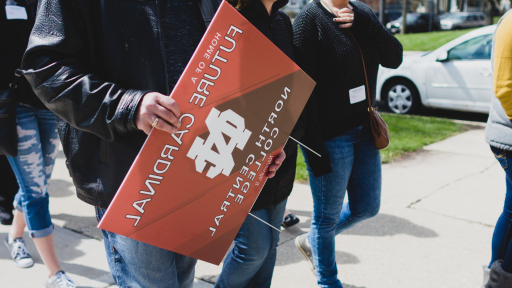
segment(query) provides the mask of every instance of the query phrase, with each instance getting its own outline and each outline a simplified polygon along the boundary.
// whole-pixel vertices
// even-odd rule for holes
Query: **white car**
[[[486,17],[484,13],[478,12],[460,12],[458,13],[450,13],[440,21],[441,29],[445,30],[464,29],[482,26],[486,25]]]
[[[491,63],[492,41],[496,25],[491,25],[472,31],[452,41],[433,51],[404,56],[402,65],[397,69],[391,69],[380,67],[377,80],[377,101],[384,101],[393,113],[406,114],[416,113],[423,106],[427,107],[483,113],[489,113],[491,97],[493,96]]]

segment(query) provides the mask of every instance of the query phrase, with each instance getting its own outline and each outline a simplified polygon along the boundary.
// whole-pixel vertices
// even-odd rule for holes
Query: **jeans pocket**
[[[503,169],[508,169],[508,163],[506,155],[507,155],[507,151],[505,150],[494,147],[491,146],[491,150]]]

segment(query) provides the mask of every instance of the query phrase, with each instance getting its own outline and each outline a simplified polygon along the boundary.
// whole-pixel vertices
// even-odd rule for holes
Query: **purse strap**
[[[367,93],[368,103],[369,106],[368,111],[372,111],[376,109],[372,107],[371,99],[369,89],[369,84],[366,70],[365,63],[363,55],[362,50],[359,45],[356,39],[352,33],[348,28],[347,31],[348,31],[355,42],[357,46],[361,56],[363,67],[366,84],[366,89],[365,89]]]
[[[372,107],[370,94],[369,91],[369,84],[366,70],[365,63],[362,51],[356,39],[350,30],[351,29],[346,28],[346,29],[349,33],[353,39],[360,53],[362,61],[366,85],[366,89],[365,89],[367,93],[368,105],[369,105],[368,110],[369,112],[375,110],[377,110],[376,109]],[[330,5],[321,0],[316,0],[320,2],[325,5],[324,6],[328,7],[332,14],[336,15]]]

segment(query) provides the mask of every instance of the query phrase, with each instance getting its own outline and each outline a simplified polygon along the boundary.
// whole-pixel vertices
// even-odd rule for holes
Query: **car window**
[[[457,20],[462,20],[462,21],[466,19],[467,16],[465,15],[452,14],[448,16],[444,19]]]
[[[479,17],[481,21],[484,21],[485,20],[485,16],[484,15],[480,15]]]
[[[470,21],[478,21],[478,17],[476,15],[472,15],[470,18]]]
[[[456,46],[448,51],[448,60],[475,60],[490,59],[492,50],[492,34],[476,37]]]

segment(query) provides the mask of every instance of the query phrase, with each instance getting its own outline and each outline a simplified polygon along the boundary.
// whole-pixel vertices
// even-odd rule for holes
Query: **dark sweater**
[[[21,68],[21,63],[23,55],[27,47],[31,31],[34,24],[37,1],[19,0],[7,0],[0,10],[0,89],[8,89],[10,83],[13,82],[15,70]],[[25,77],[20,77],[17,83],[15,102],[26,104],[39,109],[47,109],[35,94],[27,81]],[[27,20],[21,19],[7,19],[5,5],[13,5],[23,7],[27,13]]]
[[[168,83],[169,87],[169,91],[172,91],[191,58],[199,43],[206,29],[200,10],[195,0],[166,0],[161,2],[162,27],[165,50]]]
[[[321,158],[308,151],[308,162],[316,178],[332,172],[329,156],[324,146],[324,142],[343,134],[353,128],[366,124],[368,120],[368,99],[350,105],[349,90],[366,84],[362,61],[359,50],[356,45],[347,28],[340,28],[338,23],[333,21],[334,15],[317,1],[307,5],[298,15],[294,23],[294,50],[297,63],[317,84],[306,106],[304,113],[306,124],[306,132],[302,141],[307,146],[319,153]],[[388,32],[370,8],[360,1],[350,1],[350,5],[354,8],[354,22],[350,29],[360,46],[364,57],[369,84],[369,89],[372,103],[375,99],[377,74],[379,65],[389,68],[398,68],[402,62],[403,50],[401,43],[392,35]]]
[[[251,0],[246,7],[239,9],[240,13],[263,34],[291,59],[294,60],[293,49],[293,30],[288,15],[279,9],[288,3],[288,0],[278,0],[273,5],[270,15],[260,0]],[[297,144],[290,139],[284,148],[286,155],[286,159],[276,174],[272,179],[268,179],[253,207],[252,211],[274,207],[276,205],[287,199],[292,190],[295,176],[297,152]],[[300,119],[291,134],[295,139],[300,139],[304,130],[303,123]]]

